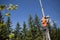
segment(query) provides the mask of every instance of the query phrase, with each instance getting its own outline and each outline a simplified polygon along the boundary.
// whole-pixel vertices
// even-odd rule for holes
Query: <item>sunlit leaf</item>
[[[13,7],[13,4],[10,4],[9,7]]]
[[[0,10],[4,10],[6,6],[4,5],[0,5]]]
[[[6,13],[5,16],[10,17],[10,13]]]
[[[9,38],[13,38],[14,36],[14,34],[12,33],[10,33]]]
[[[18,8],[15,6],[13,6],[13,10],[16,10]]]

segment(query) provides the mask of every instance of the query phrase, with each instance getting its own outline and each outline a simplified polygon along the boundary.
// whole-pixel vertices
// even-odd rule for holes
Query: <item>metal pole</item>
[[[51,40],[50,37],[48,28],[46,28],[46,40]]]
[[[42,7],[42,2],[43,1],[39,0],[41,8],[43,18],[44,16],[45,18],[44,12],[43,5]]]
[[[46,40],[51,40],[50,37],[48,28],[46,26],[45,30],[46,29],[45,31]],[[41,8],[42,13],[42,17],[45,17],[44,10],[42,4],[42,0],[39,0]],[[45,38],[44,36],[43,40],[45,39]]]

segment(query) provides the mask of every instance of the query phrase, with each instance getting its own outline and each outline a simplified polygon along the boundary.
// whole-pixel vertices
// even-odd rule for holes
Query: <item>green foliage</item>
[[[11,26],[12,28],[11,24],[11,20],[10,17],[7,17],[7,22],[6,20],[4,21],[2,16],[0,11],[0,40],[43,40],[44,39],[45,40],[44,31],[42,27],[41,24],[41,23],[39,18],[36,14],[33,20],[33,17],[30,15],[29,17],[28,24],[27,26],[26,22],[24,22],[22,28],[20,26],[19,22],[17,22],[16,26],[13,32],[11,29],[12,29]],[[51,24],[49,22],[47,26],[48,27],[51,39],[52,40],[60,40],[60,28],[57,28],[57,26],[55,22],[53,20],[53,26],[49,25]],[[10,33],[14,33],[10,35],[12,38],[9,38],[9,35]],[[42,30],[40,29],[42,28]],[[44,37],[43,38],[43,36],[44,36]]]
[[[3,40],[7,39],[8,37],[7,33],[8,35],[7,30],[8,32],[6,24],[3,20],[3,18],[0,12],[0,39]]]
[[[33,22],[34,26],[35,30],[34,28],[35,32],[34,31],[35,36],[35,40],[37,40],[38,37],[38,40],[42,40],[42,37],[41,26],[39,17],[38,17],[36,13],[34,20],[34,24]]]
[[[23,24],[23,39],[26,40],[27,40],[27,29],[25,21]]]
[[[1,5],[0,3],[0,10],[4,10],[6,6],[5,5]]]
[[[16,27],[14,32],[15,36],[15,40],[20,40],[20,37],[19,39],[20,35],[20,30],[21,28],[19,22],[17,22]]]
[[[12,29],[11,31],[11,21],[9,16],[7,19],[7,20],[6,24],[8,32],[8,34],[11,33]]]

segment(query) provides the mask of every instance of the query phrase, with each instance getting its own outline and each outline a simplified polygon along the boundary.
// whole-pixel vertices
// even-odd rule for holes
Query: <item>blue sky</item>
[[[10,4],[16,5],[17,4],[18,5],[18,9],[17,10],[7,11],[9,10],[4,10],[3,13],[4,15],[6,12],[10,12],[11,14],[11,19],[13,27],[14,28],[17,22],[21,22],[20,23],[22,27],[22,25],[25,20],[26,22],[27,23],[29,16],[30,13],[34,18],[34,16],[36,13],[41,20],[42,15],[41,12],[40,3],[39,5],[39,0],[0,0],[0,4],[3,4],[8,6]],[[42,0],[43,7],[44,9],[45,15],[49,15],[51,19],[55,21],[57,24],[59,28],[60,26],[60,17],[59,19],[60,15],[60,0]]]

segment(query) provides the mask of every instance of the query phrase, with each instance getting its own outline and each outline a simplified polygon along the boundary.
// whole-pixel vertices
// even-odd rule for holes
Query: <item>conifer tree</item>
[[[33,22],[35,28],[36,29],[34,29],[36,34],[34,35],[36,35],[36,39],[41,40],[42,36],[41,30],[39,29],[41,29],[40,20],[38,16],[37,15],[36,13],[34,20],[34,24]]]
[[[11,20],[9,16],[7,19],[6,25],[7,24],[8,35],[9,34],[10,34],[12,30],[11,29]]]
[[[35,36],[33,24],[33,19],[31,15],[30,14],[29,19],[28,21],[31,34],[31,40],[34,40],[35,38]]]
[[[0,11],[0,39],[3,40],[8,39],[7,36],[7,29],[6,24],[3,19],[3,17]]]
[[[3,18],[1,12],[0,13],[0,23],[3,23]]]
[[[16,39],[14,40],[20,40],[21,39],[20,34],[20,30],[21,28],[19,22],[17,22],[16,27],[14,32],[15,36]]]
[[[53,40],[57,40],[58,36],[57,38],[57,26],[55,22],[53,20],[53,26],[51,30],[51,39]]]
[[[1,35],[3,35],[2,32],[3,34],[2,30],[3,32],[1,24],[3,24],[2,20],[3,22],[3,20],[1,12],[0,11],[0,39],[2,40],[2,36]]]
[[[23,24],[23,39],[26,40],[27,40],[27,29],[25,21]]]
[[[57,39],[55,40],[60,40],[60,28],[57,28]]]

